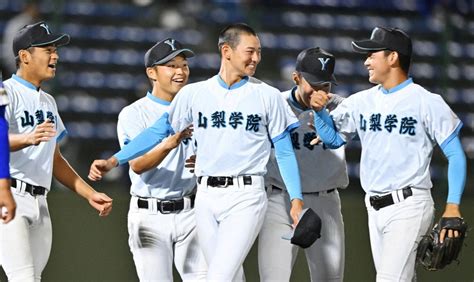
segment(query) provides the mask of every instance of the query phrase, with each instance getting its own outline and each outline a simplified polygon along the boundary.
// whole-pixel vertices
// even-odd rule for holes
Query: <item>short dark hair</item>
[[[403,71],[407,74],[409,73],[409,71],[411,63],[411,56],[405,55],[398,52],[399,62],[400,66]],[[384,50],[384,55],[387,56],[392,52],[396,52],[397,51],[388,50]]]
[[[227,44],[233,49],[239,44],[240,40],[240,35],[243,34],[247,34],[257,36],[256,32],[248,25],[244,23],[234,23],[222,29],[219,35],[218,47],[220,51],[222,47],[225,44]]]

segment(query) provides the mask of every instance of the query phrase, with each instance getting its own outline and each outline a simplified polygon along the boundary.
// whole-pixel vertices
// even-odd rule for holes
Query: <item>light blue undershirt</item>
[[[118,161],[120,166],[121,165],[140,156],[141,156],[149,151],[158,144],[165,138],[173,132],[169,123],[168,118],[170,113],[164,113],[153,125],[147,128],[138,135],[126,145],[118,152],[114,156]]]
[[[278,164],[279,170],[288,192],[291,200],[297,198],[302,200],[303,199],[301,187],[301,183],[298,166],[292,143],[291,138],[289,131],[285,131],[285,134],[281,135],[281,138],[277,139],[274,143],[275,153],[276,160]]]

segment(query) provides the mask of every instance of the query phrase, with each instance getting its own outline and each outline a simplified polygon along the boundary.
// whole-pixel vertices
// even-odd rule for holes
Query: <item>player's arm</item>
[[[310,104],[313,109],[314,122],[314,126],[316,129],[320,138],[327,147],[331,149],[335,149],[340,147],[346,143],[336,131],[333,120],[329,115],[325,107],[328,103],[329,97],[327,94],[323,94],[318,92],[318,93],[311,96]]]
[[[142,155],[149,151],[158,144],[171,133],[173,132],[168,120],[169,114],[165,113],[151,126],[144,130],[118,152],[107,160],[99,159],[101,160],[94,160],[91,165],[88,177],[90,180],[95,181],[99,180],[108,172],[116,166],[121,165]]]
[[[440,146],[444,154],[448,160],[448,194],[446,207],[442,217],[461,217],[461,215],[459,207],[466,180],[466,159],[459,136],[458,136],[456,131],[453,136],[446,141]],[[457,231],[449,230],[448,231],[447,237],[458,237]],[[440,241],[442,242],[446,235],[446,231],[444,228],[440,234]]]
[[[89,204],[94,208],[99,211],[99,216],[107,216],[111,212],[112,208],[112,199],[105,194],[97,192],[80,177],[70,165],[67,161],[62,155],[60,151],[59,146],[57,145],[54,152],[53,173],[54,177],[61,183],[84,198],[88,200]]]
[[[280,138],[272,140],[275,148],[275,155],[278,166],[286,188],[290,196],[291,204],[290,214],[294,223],[294,227],[298,222],[298,218],[304,206],[298,165],[291,141],[290,133],[286,131]]]
[[[185,130],[172,135],[147,153],[142,156],[130,161],[129,162],[131,168],[135,173],[140,174],[157,167],[166,157],[169,153],[179,145],[184,139],[189,138],[192,134],[192,127]]]
[[[29,133],[21,134],[15,134],[9,133],[9,145],[11,151],[16,151],[20,150],[29,146],[41,144],[39,143],[43,142],[47,142],[56,137],[56,133],[55,124],[48,119],[46,121],[36,126],[33,132]]]
[[[16,209],[16,205],[14,199],[12,195],[11,190],[9,167],[9,152],[8,129],[8,125],[4,115],[5,110],[5,106],[0,106],[0,204],[1,218],[5,224],[10,221],[14,218]]]
[[[15,216],[16,206],[16,204],[12,195],[10,185],[10,179],[8,178],[3,178],[1,179],[0,180],[0,204],[1,218],[3,221],[3,223],[7,223],[11,221]]]

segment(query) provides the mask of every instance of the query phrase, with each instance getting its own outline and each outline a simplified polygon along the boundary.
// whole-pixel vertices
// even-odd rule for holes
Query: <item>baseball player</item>
[[[323,92],[311,97],[311,104],[316,111],[315,118],[315,125],[322,140],[330,147],[338,147],[357,134],[362,144],[362,151],[360,165],[360,177],[362,186],[366,193],[365,201],[367,208],[371,247],[377,275],[377,281],[411,281],[415,275],[415,263],[417,242],[428,230],[433,219],[434,206],[430,191],[432,187],[429,168],[434,145],[438,144],[448,160],[448,180],[449,188],[447,202],[443,217],[461,217],[459,205],[464,187],[466,176],[466,160],[458,134],[463,124],[440,96],[432,93],[415,83],[408,75],[412,50],[411,38],[400,29],[377,27],[372,32],[371,39],[351,42],[355,51],[368,54],[365,64],[369,72],[369,81],[377,85],[369,89],[352,95],[343,101],[331,114],[332,119],[322,107],[327,99]],[[451,230],[447,230],[449,237],[458,236]],[[442,241],[446,234],[441,234]]]
[[[8,223],[14,218],[16,209],[16,204],[13,198],[10,187],[9,159],[8,126],[7,122],[5,118],[5,108],[8,103],[8,98],[3,86],[3,83],[0,79],[0,211],[1,215],[0,217],[3,223]]]
[[[0,261],[10,281],[40,281],[42,272],[48,260],[51,248],[52,230],[46,197],[51,185],[53,175],[60,182],[87,200],[92,207],[99,211],[100,216],[108,215],[111,209],[112,199],[105,195],[96,191],[81,179],[61,154],[58,142],[66,132],[53,97],[41,89],[41,83],[55,76],[58,59],[57,47],[69,43],[69,36],[65,34],[53,34],[45,22],[40,22],[24,27],[18,31],[13,42],[13,51],[17,59],[18,69],[15,75],[4,82],[9,101],[5,115],[9,125],[10,159],[10,169],[13,195],[17,204],[17,215],[9,224],[0,225]]]
[[[143,132],[117,154],[107,160],[96,160],[91,166],[89,177],[93,179],[100,179],[105,172],[147,150],[166,136],[169,130],[168,119],[175,132],[181,131],[192,123],[194,128],[194,136],[197,142],[197,157],[195,170],[198,186],[195,207],[198,237],[208,264],[207,280],[212,281],[230,281],[234,279],[242,279],[242,264],[252,245],[262,225],[267,204],[263,180],[271,148],[270,137],[274,144],[276,157],[291,200],[290,213],[295,225],[303,206],[298,168],[293,149],[289,132],[299,124],[292,111],[276,89],[252,77],[261,58],[261,48],[259,39],[254,30],[245,24],[231,24],[220,33],[218,45],[221,56],[221,66],[219,74],[207,80],[191,84],[182,88],[171,104],[169,112],[169,120],[166,115],[158,120],[153,126]]]
[[[332,83],[336,82],[334,74],[335,60],[333,55],[317,47],[304,50],[297,56],[296,69],[292,74],[292,78],[296,86],[290,90],[281,93],[299,120],[301,125],[291,134],[301,176],[303,196],[306,208],[311,208],[322,218],[322,231],[321,238],[305,251],[312,281],[342,281],[344,270],[344,228],[338,189],[347,187],[349,182],[347,172],[344,148],[329,150],[320,145],[315,146],[310,143],[316,136],[314,129],[307,124],[313,124],[313,115],[310,105],[310,97],[313,93],[321,91],[328,94]],[[291,218],[289,212],[289,197],[279,172],[273,153],[267,166],[268,171],[265,177],[265,183],[268,193],[268,208],[258,242],[258,262],[261,281],[289,281],[299,248],[280,236],[291,232]]]
[[[207,268],[203,254],[197,242],[194,208],[196,180],[193,174],[184,168],[184,161],[193,154],[193,143],[185,131],[172,136],[146,154],[130,162],[131,195],[130,208],[128,215],[129,245],[133,256],[138,275],[141,281],[173,281],[173,258],[176,268],[184,281],[194,281],[205,280]],[[195,56],[191,49],[183,48],[180,42],[172,38],[168,38],[159,42],[147,51],[145,58],[146,73],[154,88],[144,97],[123,109],[119,115],[117,127],[119,141],[121,148],[150,125],[164,113],[168,111],[169,106],[175,95],[187,82],[190,73],[186,58]]]

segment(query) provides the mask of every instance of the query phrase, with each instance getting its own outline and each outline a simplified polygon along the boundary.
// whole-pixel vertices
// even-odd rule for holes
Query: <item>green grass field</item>
[[[110,189],[106,190],[114,199],[114,211],[108,218],[99,218],[86,202],[69,192],[54,189],[49,195],[49,202],[53,225],[53,247],[49,262],[43,274],[43,281],[138,281],[135,271],[131,255],[128,249],[126,219],[129,197],[126,193],[109,193]],[[349,191],[341,191],[346,237],[346,254],[345,281],[374,281],[375,277],[368,239],[367,220],[362,193],[357,187]],[[467,245],[461,253],[461,265],[450,265],[445,270],[437,272],[428,272],[422,269],[417,269],[418,281],[459,281],[474,282],[474,244],[471,238],[466,238]],[[253,248],[245,263],[247,281],[259,281],[257,267],[256,248]],[[304,255],[301,251],[291,281],[309,281]],[[462,212],[467,221],[474,224],[474,196],[465,194],[462,206]],[[435,194],[435,200],[439,205],[437,209],[439,214],[443,196]],[[1,272],[0,281],[6,281],[5,275]]]

